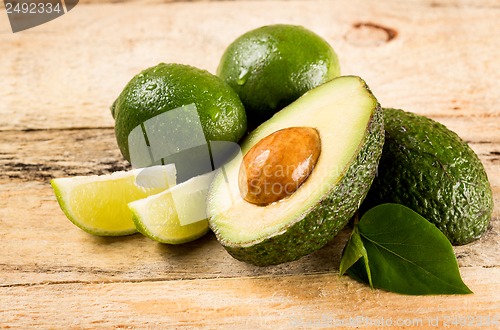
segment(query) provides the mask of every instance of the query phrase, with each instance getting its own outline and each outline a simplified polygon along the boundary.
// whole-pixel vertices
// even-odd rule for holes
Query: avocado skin
[[[493,209],[492,191],[482,163],[472,149],[456,134],[434,120],[398,109],[384,109],[385,142],[377,176],[361,209],[366,210],[376,205],[384,203],[400,203],[412,209],[434,224],[449,240],[454,245],[467,244],[477,239],[486,231],[490,221]]]
[[[356,157],[343,177],[324,198],[313,207],[304,212],[304,215],[289,227],[284,229],[281,233],[249,246],[232,246],[226,242],[221,242],[225,248],[234,258],[259,266],[273,265],[296,260],[319,249],[329,242],[348,222],[357,210],[361,202],[365,197],[376,174],[377,167],[381,154],[384,141],[383,114],[378,103],[367,128],[367,133]]]

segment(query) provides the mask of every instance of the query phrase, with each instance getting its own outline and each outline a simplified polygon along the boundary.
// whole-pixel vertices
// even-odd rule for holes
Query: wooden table
[[[447,1],[443,0],[383,1],[342,0],[338,1],[219,1],[205,2],[161,1],[81,1],[72,11],[51,22],[13,35],[3,8],[0,12],[0,167],[0,327],[84,328],[169,327],[205,328],[274,329],[349,326],[443,326],[456,321],[480,327],[480,321],[500,320],[500,260],[499,256],[500,194],[500,86],[499,35],[500,8],[497,1]],[[489,231],[478,242],[455,248],[462,277],[475,294],[462,296],[406,296],[375,290],[338,274],[339,258],[348,234],[348,228],[321,250],[298,261],[277,266],[261,268],[239,262],[230,257],[211,234],[191,244],[172,246],[158,244],[140,235],[116,238],[99,238],[88,235],[70,223],[58,207],[48,180],[55,177],[108,173],[129,168],[117,149],[109,107],[131,76],[159,62],[184,62],[214,72],[224,48],[237,36],[255,27],[273,23],[302,24],[326,38],[338,52],[344,74],[362,75],[383,106],[399,107],[432,117],[458,133],[478,153],[485,166],[493,188],[496,206]]]

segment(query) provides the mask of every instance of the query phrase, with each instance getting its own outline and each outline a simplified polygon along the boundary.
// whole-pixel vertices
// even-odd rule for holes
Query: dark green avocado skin
[[[438,122],[422,116],[396,109],[384,109],[385,142],[376,178],[362,206],[362,212],[381,203],[400,203],[412,209],[427,219],[443,232],[453,245],[461,245],[469,243],[477,239],[487,230],[493,210],[493,202],[492,191],[482,163],[472,149],[456,134]]]
[[[296,260],[303,256],[318,250],[331,240],[348,222],[357,210],[360,203],[366,195],[375,176],[379,159],[381,155],[384,135],[382,110],[378,104],[374,111],[363,142],[360,146],[359,152],[346,171],[344,176],[340,181],[320,202],[304,213],[303,217],[283,233],[274,236],[252,246],[237,246],[225,245],[226,250],[236,259],[260,266],[267,266]]]

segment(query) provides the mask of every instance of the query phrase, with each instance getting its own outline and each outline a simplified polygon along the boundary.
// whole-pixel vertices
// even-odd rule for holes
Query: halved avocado
[[[311,174],[292,195],[262,207],[242,199],[238,186],[238,176],[242,157],[236,157],[218,171],[210,188],[207,205],[210,226],[219,241],[234,258],[260,266],[292,261],[319,249],[332,239],[347,223],[356,211],[367,193],[376,174],[377,165],[380,158],[384,139],[383,118],[380,106],[364,81],[357,76],[347,76],[334,79],[310,91],[275,115],[252,132],[242,144],[241,149],[243,156],[259,141],[272,133],[284,128],[300,126],[309,126],[318,130],[321,140],[321,153]]]

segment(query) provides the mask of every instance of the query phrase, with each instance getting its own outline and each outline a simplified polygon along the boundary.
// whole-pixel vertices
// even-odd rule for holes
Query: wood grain
[[[407,304],[409,298],[380,292],[374,293],[349,279],[336,278],[341,251],[347,238],[349,227],[323,249],[296,262],[272,267],[259,268],[241,263],[231,258],[211,235],[191,244],[177,247],[158,244],[139,235],[121,238],[97,238],[83,232],[71,224],[59,209],[47,180],[50,174],[86,174],[110,171],[106,168],[110,150],[116,152],[111,129],[59,131],[33,131],[23,133],[24,140],[15,138],[16,132],[0,132],[3,138],[13,150],[22,150],[19,161],[28,164],[35,160],[53,167],[44,175],[34,177],[31,170],[14,176],[0,186],[0,207],[3,213],[0,220],[3,257],[1,262],[0,293],[10,303],[0,306],[0,318],[10,324],[36,324],[43,327],[53,325],[55,315],[60,314],[57,324],[85,326],[143,326],[160,322],[176,326],[231,327],[244,321],[247,326],[270,327],[306,326],[314,322],[332,322],[359,315],[372,318],[428,320],[438,317],[444,322],[449,315],[493,315],[499,301],[490,295],[499,285],[497,279],[499,266],[497,253],[500,247],[498,232],[500,205],[497,197],[492,227],[480,241],[455,249],[464,279],[476,292],[473,299],[453,298],[440,298],[440,304],[445,306],[446,299],[455,305],[442,309],[430,308],[437,298],[415,298],[418,308]],[[485,162],[496,196],[500,196],[500,171],[497,155],[487,151],[499,149],[500,145],[480,143],[471,145]],[[62,162],[47,160],[60,154],[62,149],[79,156]],[[481,309],[468,310],[460,307],[464,301]],[[358,308],[359,301],[376,306],[368,310]],[[295,296],[302,290],[311,290],[310,296]],[[72,307],[61,314],[60,303]],[[341,303],[334,297],[351,296]],[[163,293],[159,298],[156,293],[159,289]],[[423,313],[422,306],[426,306],[427,312]]]
[[[46,182],[52,178],[79,175],[105,174],[117,171],[131,169],[130,164],[124,160],[119,151],[112,128],[86,129],[33,130],[22,132],[16,130],[8,131],[0,131],[0,141],[2,141],[2,148],[0,152],[0,165],[3,170],[0,173],[0,183],[14,181],[39,181]],[[490,132],[500,132],[500,121],[493,121],[488,118],[477,118],[466,120],[462,118],[437,116],[433,118],[444,124],[450,129],[458,133],[480,156],[487,167],[494,171],[500,163],[500,134],[494,134]],[[489,177],[494,179],[498,174],[492,173]]]
[[[337,272],[341,253],[350,231],[349,226],[324,248],[295,262],[276,266],[264,267],[256,267],[244,264],[230,257],[211,234],[195,242],[180,246],[163,245],[152,241],[139,234],[117,238],[101,238],[88,235],[69,222],[61,212],[50,188],[47,184],[19,183],[15,189],[12,185],[1,185],[0,189],[8,191],[0,193],[1,200],[0,204],[3,214],[0,224],[4,229],[0,234],[2,245],[2,259],[0,263],[0,286],[19,286],[50,283],[81,282],[101,282],[187,279],[271,275],[309,274],[331,272]],[[480,240],[465,246],[454,247],[460,266],[465,267],[483,267],[486,273],[489,268],[498,268],[498,251],[500,247],[498,232],[500,209],[496,207],[490,230]],[[499,194],[500,190],[496,188],[495,193]]]
[[[111,127],[113,122],[108,108],[132,76],[160,62],[179,62],[192,65],[214,72],[224,48],[240,34],[259,26],[278,22],[305,25],[328,40],[338,52],[343,73],[363,76],[384,106],[398,107],[424,114],[463,117],[490,117],[498,119],[499,114],[495,97],[489,95],[497,89],[500,64],[494,55],[500,47],[500,38],[493,31],[500,20],[500,8],[490,3],[475,2],[476,6],[447,2],[410,2],[388,1],[375,5],[361,0],[345,1],[307,1],[261,2],[245,1],[154,4],[90,4],[79,6],[64,16],[34,29],[12,35],[5,16],[0,14],[0,40],[3,62],[0,71],[4,84],[0,91],[0,116],[10,118],[0,124],[0,129],[88,127]],[[397,32],[397,36],[387,43],[384,30],[374,26],[389,28]]]
[[[153,328],[168,326],[174,328],[232,329],[237,328],[253,329],[328,328],[340,327],[383,328],[390,326],[396,328],[428,328],[445,327],[448,323],[451,328],[460,328],[450,323],[461,318],[476,328],[480,321],[489,317],[498,321],[499,300],[497,293],[500,289],[500,284],[493,279],[500,277],[500,269],[491,269],[487,277],[481,268],[467,268],[462,271],[463,278],[475,293],[467,296],[407,296],[378,291],[367,290],[364,285],[335,274],[247,277],[227,279],[159,281],[134,283],[96,283],[86,284],[74,283],[0,288],[0,318],[8,324],[36,324],[41,327],[52,327],[55,323],[74,327]]]
[[[442,328],[446,322],[466,318],[477,329],[480,320],[500,320],[500,109],[498,105],[500,36],[494,32],[500,18],[498,1],[456,0],[396,1],[372,2],[367,0],[311,1],[107,1],[83,0],[69,14],[34,29],[12,34],[5,14],[0,13],[0,47],[2,54],[0,97],[0,328],[157,328],[331,328],[338,325],[381,328],[369,321],[391,320],[395,326],[430,328],[435,319]],[[344,74],[358,74],[365,79],[383,106],[399,107],[430,116],[457,132],[478,154],[487,171],[494,193],[495,207],[490,229],[478,242],[454,248],[464,280],[474,291],[474,295],[411,297],[373,290],[346,277],[338,277],[339,259],[350,230],[349,226],[324,248],[297,261],[272,267],[254,267],[231,258],[211,234],[193,243],[180,246],[160,245],[139,234],[116,238],[95,238],[72,225],[59,209],[48,180],[55,177],[109,173],[130,168],[117,149],[109,106],[129,79],[139,71],[162,61],[190,64],[214,72],[224,48],[236,37],[251,28],[274,23],[302,24],[326,38],[338,52]]]

